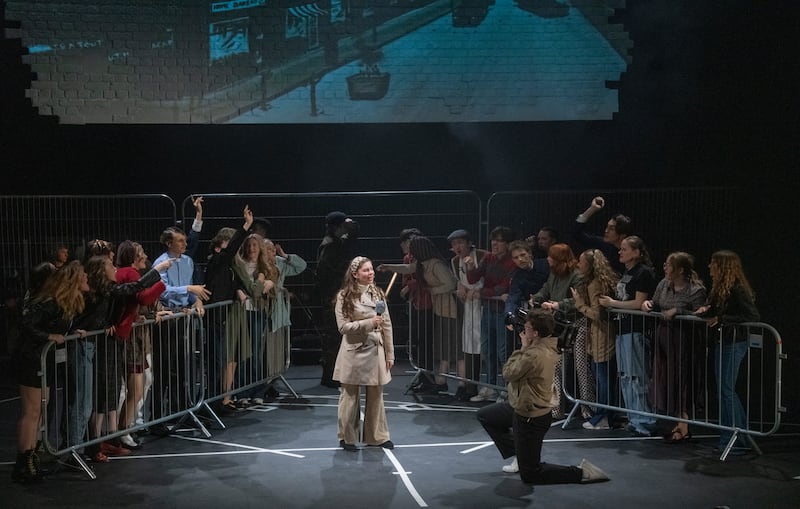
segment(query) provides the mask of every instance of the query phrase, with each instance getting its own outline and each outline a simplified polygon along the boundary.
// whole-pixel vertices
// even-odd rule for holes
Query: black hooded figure
[[[318,250],[317,258],[316,281],[317,292],[319,296],[322,316],[317,320],[322,330],[321,347],[322,353],[321,358],[322,372],[321,385],[329,387],[338,387],[339,383],[332,379],[336,357],[341,339],[336,322],[334,310],[334,300],[337,292],[341,286],[343,277],[354,254],[354,247],[358,237],[359,225],[343,212],[335,211],[329,213],[326,217],[326,231]]]

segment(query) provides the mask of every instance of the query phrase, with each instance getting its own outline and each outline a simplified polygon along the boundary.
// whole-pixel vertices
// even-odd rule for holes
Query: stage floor
[[[74,470],[65,469],[34,485],[17,485],[10,482],[18,401],[12,397],[0,402],[1,447],[0,488],[5,495],[4,507],[83,507],[299,508],[328,507],[416,508],[420,507],[495,508],[533,507],[564,508],[708,508],[721,507],[796,508],[800,497],[800,429],[788,425],[778,435],[758,441],[765,455],[737,457],[721,463],[713,451],[717,437],[698,428],[691,442],[674,445],[663,444],[660,438],[637,438],[622,430],[587,432],[578,425],[565,431],[555,424],[546,437],[542,459],[551,463],[576,464],[584,457],[608,472],[611,482],[587,485],[526,486],[516,475],[502,473],[503,460],[475,418],[479,404],[454,402],[448,395],[417,398],[404,392],[412,377],[402,365],[394,367],[392,383],[385,389],[388,420],[395,449],[363,448],[356,453],[338,449],[336,415],[338,391],[319,386],[319,366],[292,366],[285,379],[302,396],[298,401],[287,396],[286,388],[278,383],[281,399],[224,418],[226,429],[213,429],[209,440],[190,430],[171,437],[147,437],[143,448],[128,456],[95,466],[96,481]]]

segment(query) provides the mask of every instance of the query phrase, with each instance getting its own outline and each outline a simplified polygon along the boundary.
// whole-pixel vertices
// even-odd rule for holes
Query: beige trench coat
[[[365,291],[355,305],[352,317],[345,317],[342,312],[342,294],[338,293],[335,308],[335,313],[339,331],[343,336],[338,353],[332,378],[344,384],[377,386],[388,384],[391,380],[391,375],[386,365],[387,360],[395,361],[391,320],[387,309],[382,315],[382,326],[378,330],[374,330],[373,318],[376,314],[374,299]]]

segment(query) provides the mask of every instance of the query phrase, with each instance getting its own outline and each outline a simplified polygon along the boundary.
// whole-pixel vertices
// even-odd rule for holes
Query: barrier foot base
[[[579,410],[580,406],[580,404],[575,402],[569,414],[565,417],[563,424],[560,426],[564,430],[568,429],[567,428],[571,423],[575,413]]]
[[[732,434],[731,438],[726,445],[720,456],[720,461],[726,461],[727,458],[731,453],[738,438],[739,430],[735,429]],[[751,434],[745,434],[746,438],[753,450],[757,455],[763,455],[762,451],[753,438]]]
[[[84,460],[83,455],[76,451],[72,449],[71,456],[74,462],[70,464],[62,463],[62,464],[74,469],[83,471],[91,480],[95,480],[97,477],[95,473],[93,468]]]
[[[208,403],[204,401],[202,404],[201,408],[204,408],[208,414],[210,419],[215,422],[218,429],[226,429],[226,427],[222,421],[219,417],[213,410]]]
[[[300,396],[297,393],[291,386],[282,374],[276,379],[279,379],[286,388],[291,394],[294,399],[299,399]]]
[[[210,438],[212,435],[206,427],[194,412],[190,410],[188,414],[192,419],[194,423],[196,428],[203,434],[205,438]],[[212,411],[212,415],[219,420],[217,416]]]

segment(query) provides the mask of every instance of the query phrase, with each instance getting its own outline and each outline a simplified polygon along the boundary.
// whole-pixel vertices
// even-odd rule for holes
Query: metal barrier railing
[[[594,399],[576,396],[570,388],[576,387],[575,351],[566,352],[572,362],[565,361],[563,372],[565,395],[574,405],[562,426],[567,427],[582,404],[603,413],[610,423],[615,412],[627,414],[633,427],[640,430],[657,430],[659,422],[680,422],[721,431],[720,459],[725,460],[741,436],[756,452],[761,453],[753,437],[770,435],[778,429],[784,409],[781,398],[783,350],[781,336],[775,328],[765,323],[745,323],[710,329],[705,321],[693,316],[679,316],[667,321],[661,313],[612,309],[608,312],[620,319],[610,321],[609,336],[615,343],[616,355],[599,375]],[[729,328],[736,328],[734,335],[725,331]]]
[[[42,441],[49,452],[57,456],[71,455],[76,466],[92,478],[96,476],[79,452],[83,447],[96,453],[115,449],[106,442],[140,430],[178,421],[164,431],[176,433],[181,423],[188,421],[206,437],[212,436],[197,411],[204,410],[208,419],[224,430],[225,425],[209,404],[224,397],[265,390],[267,384],[276,379],[282,379],[293,395],[298,396],[283,378],[289,365],[289,330],[267,331],[267,315],[260,312],[248,317],[239,302],[226,301],[206,306],[203,317],[195,313],[176,313],[158,320],[148,320],[135,324],[130,341],[124,341],[99,331],[67,336],[63,348],[49,342],[41,354],[41,376],[52,385],[43,384]],[[143,382],[149,371],[152,375],[152,383],[148,389]],[[224,378],[230,361],[235,363],[229,379]]]

